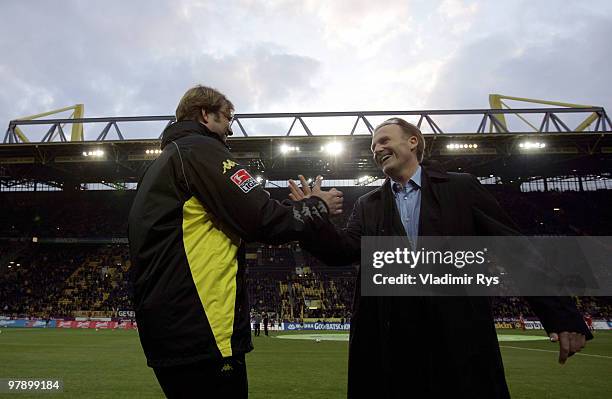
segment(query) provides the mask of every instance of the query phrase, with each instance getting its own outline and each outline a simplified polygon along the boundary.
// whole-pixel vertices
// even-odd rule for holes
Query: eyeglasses
[[[228,124],[230,125],[232,124],[235,116],[228,112],[220,111],[221,114],[228,120]]]

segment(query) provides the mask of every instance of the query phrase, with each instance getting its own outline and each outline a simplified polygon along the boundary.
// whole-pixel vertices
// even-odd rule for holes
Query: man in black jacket
[[[356,286],[351,324],[349,351],[348,397],[414,398],[463,397],[492,399],[509,397],[503,366],[488,297],[376,297],[360,295],[360,271]],[[418,236],[496,236],[521,234],[490,193],[470,174],[445,172],[433,163],[422,163],[425,146],[423,136],[417,127],[399,118],[391,118],[375,129],[371,148],[375,161],[388,178],[383,185],[359,198],[344,229],[339,232],[329,224],[323,225],[316,240],[303,240],[305,248],[328,264],[344,265],[360,261],[360,240],[362,236],[408,236],[413,243]],[[560,343],[559,362],[564,363],[569,356],[584,347],[585,339],[592,338],[573,302],[567,297],[527,297],[528,301],[552,339]],[[303,184],[302,190],[290,180],[291,199],[298,200],[310,195],[309,189]]]
[[[251,174],[232,156],[226,144],[232,119],[233,105],[224,95],[208,87],[198,86],[186,91],[176,110],[177,121],[163,132],[160,155],[150,166],[141,180],[129,216],[129,238],[134,284],[134,303],[140,338],[149,365],[153,369],[167,397],[247,397],[247,382],[244,355],[252,349],[247,291],[245,280],[244,241],[256,241],[275,244],[307,237],[314,232],[316,225],[326,221],[329,213],[341,208],[342,194],[336,190],[315,193],[314,197],[284,205],[270,199],[269,195]]]

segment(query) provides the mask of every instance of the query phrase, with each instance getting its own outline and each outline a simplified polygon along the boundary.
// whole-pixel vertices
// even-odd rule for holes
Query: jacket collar
[[[196,134],[213,138],[218,140],[229,149],[229,148],[218,135],[212,132],[204,125],[196,121],[186,120],[188,121],[181,121],[173,123],[166,128],[162,134],[161,149],[163,150],[165,146],[174,141],[183,137]]]
[[[441,180],[449,180],[449,175],[447,172],[438,161],[430,160],[422,161],[421,165],[426,171],[427,175],[430,179]]]
[[[427,161],[422,163],[421,188],[422,195],[419,226],[419,235],[433,235],[438,234],[442,231],[440,225],[440,184],[449,180],[449,175],[441,166],[437,161]],[[387,178],[384,184],[376,190],[382,201],[383,205],[383,228],[384,234],[405,236],[406,233],[400,220],[392,189],[393,180]]]
[[[421,187],[426,184],[423,180],[427,179],[430,180],[436,180],[433,182],[441,181],[445,181],[449,179],[449,174],[442,166],[438,161],[428,160],[421,163],[421,167],[419,179],[419,186]],[[382,192],[386,190],[392,191],[393,180],[387,177],[384,183],[374,191],[377,192]]]
[[[405,188],[412,184],[416,189],[420,189],[422,185],[421,178],[422,172],[421,174],[422,169],[421,165],[418,165],[416,170],[412,177],[408,181],[405,185],[399,182],[392,180],[391,185],[395,193],[405,190]]]

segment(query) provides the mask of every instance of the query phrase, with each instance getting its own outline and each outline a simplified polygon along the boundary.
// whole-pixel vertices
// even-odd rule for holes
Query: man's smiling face
[[[409,136],[402,131],[401,127],[395,124],[389,124],[378,129],[373,135],[371,148],[375,162],[385,174],[393,179],[401,176],[401,171],[416,160],[415,150],[419,141],[416,136]]]

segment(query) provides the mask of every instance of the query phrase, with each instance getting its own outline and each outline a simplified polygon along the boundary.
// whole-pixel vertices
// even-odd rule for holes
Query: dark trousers
[[[254,326],[254,334],[255,336],[259,336],[260,334],[260,323],[255,323]]]
[[[208,360],[186,365],[154,368],[155,374],[166,397],[170,399],[205,398],[248,398],[248,385],[245,358],[244,354],[220,360]]]

